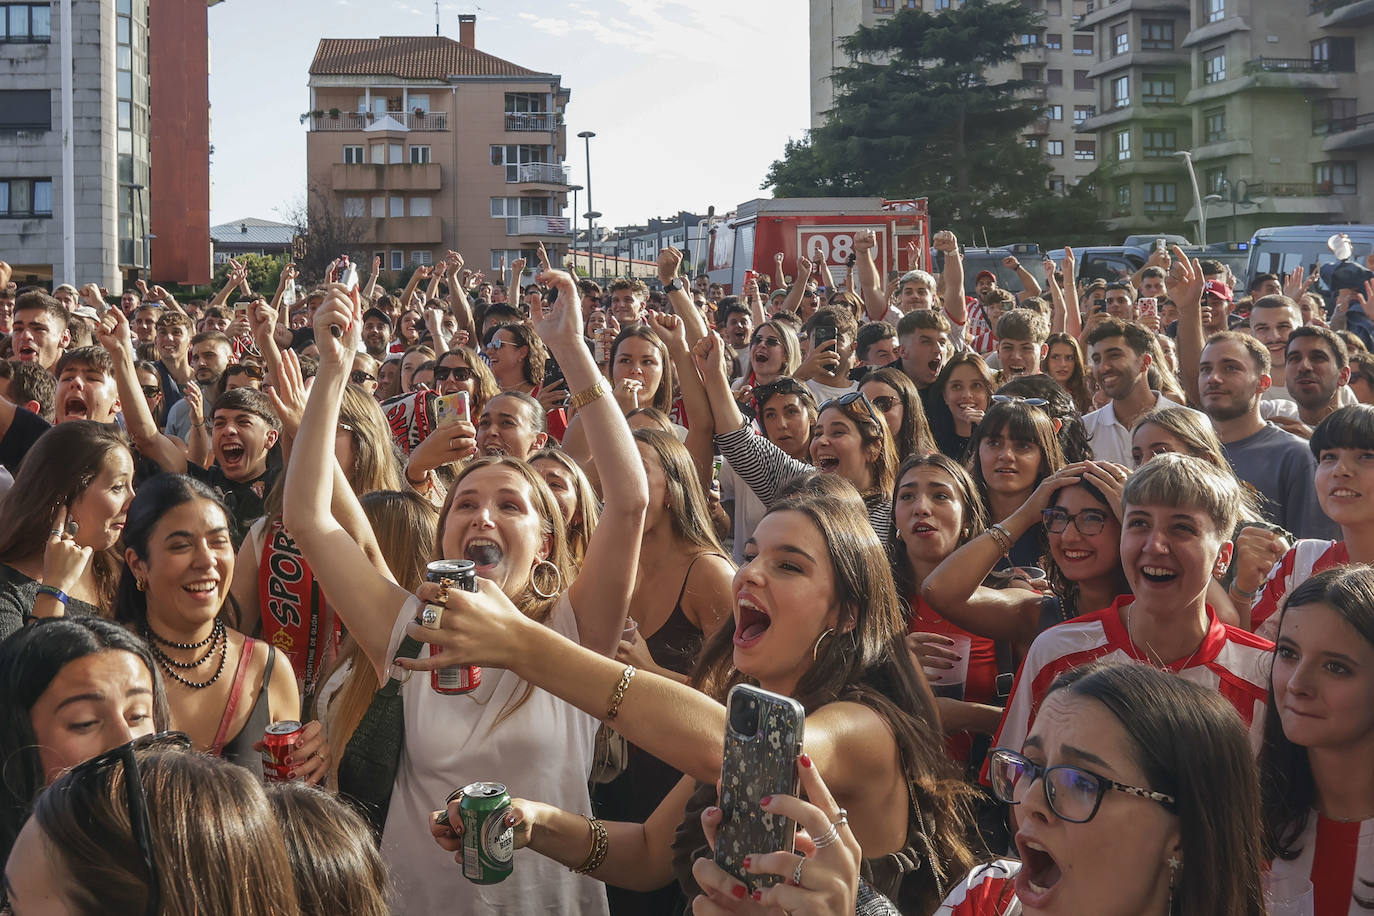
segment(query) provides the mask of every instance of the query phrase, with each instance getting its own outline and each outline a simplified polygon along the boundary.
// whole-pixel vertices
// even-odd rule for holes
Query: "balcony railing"
[[[546,112],[506,112],[505,117],[505,130],[514,132],[533,131],[541,131],[545,132],[554,130],[561,124],[561,118],[557,114]]]
[[[379,118],[389,117],[403,124],[409,131],[448,131],[447,112],[401,111],[388,111],[383,114],[368,112],[346,111],[335,116],[327,112],[317,115],[311,112],[310,127],[311,131],[354,131],[363,130],[373,125]]]
[[[1253,196],[1262,196],[1290,198],[1295,197],[1306,197],[1330,193],[1330,186],[1323,187],[1313,182],[1286,182],[1256,181],[1248,184],[1247,192]]]
[[[569,184],[569,173],[566,166],[544,163],[527,163],[516,165],[510,165],[506,167],[508,183],[542,183],[564,185]]]
[[[572,230],[570,220],[565,217],[557,217],[537,215],[533,216],[510,217],[506,218],[506,235],[511,236],[557,236],[568,235]]]
[[[1244,69],[1247,74],[1263,72],[1324,73],[1332,72],[1332,68],[1328,61],[1305,58],[1289,58],[1259,57],[1246,62]]]
[[[1313,135],[1330,135],[1354,130],[1360,128],[1374,126],[1374,112],[1360,115],[1344,117],[1322,118],[1313,122]]]

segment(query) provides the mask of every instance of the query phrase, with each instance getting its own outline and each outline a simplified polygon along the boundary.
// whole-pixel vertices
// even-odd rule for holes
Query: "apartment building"
[[[209,134],[207,0],[62,0],[58,2],[0,2],[0,54],[7,63],[0,81],[0,253],[13,265],[18,283],[96,282],[116,292],[131,278],[154,273],[160,283],[205,283],[210,279],[209,228]]]
[[[1360,0],[1097,0],[1077,26],[1096,41],[1100,55],[1090,74],[1097,83],[1099,114],[1078,125],[1083,137],[1095,139],[1106,167],[1101,184],[1113,227],[1123,232],[1178,231],[1197,238],[1198,209],[1182,150],[1190,152],[1206,216],[1208,241],[1244,240],[1259,226],[1374,221],[1374,70],[1365,64],[1374,53],[1374,1]]]
[[[1095,38],[1091,33],[1075,31],[1075,23],[1086,10],[1086,0],[1029,0],[1043,16],[1039,29],[1019,37],[1024,50],[1015,62],[992,68],[986,76],[992,82],[1025,79],[1036,84],[1027,94],[1043,106],[1043,114],[1023,132],[1026,146],[1041,150],[1052,170],[1050,189],[1060,193],[1097,168],[1097,140],[1077,133],[1077,124],[1097,114],[1097,91],[1088,73],[1096,60]],[[961,0],[810,0],[810,78],[811,128],[819,127],[825,120],[825,112],[834,106],[834,89],[829,75],[849,62],[839,43],[861,25],[873,27],[904,9],[923,9],[932,13],[958,6]]]
[[[460,40],[440,36],[322,39],[310,68],[307,155],[310,208],[328,206],[346,220],[356,220],[360,250],[381,256],[385,270],[398,271],[410,264],[433,264],[449,249],[461,251],[473,269],[491,270],[519,256],[535,264],[537,243],[543,243],[556,264],[567,250],[573,227],[563,213],[569,188],[564,113],[570,94],[557,75],[528,69],[476,49],[474,15],[460,15]]]

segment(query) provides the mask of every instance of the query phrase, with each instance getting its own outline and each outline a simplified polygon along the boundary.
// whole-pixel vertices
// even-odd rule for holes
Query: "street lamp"
[[[1229,200],[1231,204],[1231,222],[1230,227],[1233,239],[1242,237],[1236,224],[1238,206],[1257,206],[1256,202],[1248,196],[1248,183],[1243,179],[1238,179],[1234,184],[1224,177],[1218,178],[1216,190],[1204,198],[1204,202],[1219,203],[1224,203]]]
[[[573,194],[573,204],[572,208],[573,212],[571,237],[573,242],[570,248],[572,254],[574,274],[576,271],[576,253],[575,244],[576,240],[577,204],[577,193],[584,188],[580,185],[572,185],[568,188]]]
[[[581,131],[577,136],[584,140],[584,146],[586,165],[586,186],[588,205],[588,224],[587,228],[588,242],[590,246],[592,226],[591,222],[593,209],[592,196],[592,183],[590,175],[590,139],[596,136],[595,131]],[[590,273],[590,262],[589,264],[589,275]]]
[[[589,209],[585,215],[588,225],[588,234],[587,241],[589,257],[589,270],[588,275],[590,279],[594,274],[594,265],[592,260],[594,251],[593,246],[592,230],[593,220],[601,217],[602,213]],[[603,270],[604,268],[604,257],[603,259]]]
[[[1189,176],[1194,198],[1198,211],[1199,244],[1204,248],[1207,244],[1207,235],[1205,206],[1200,193],[1197,179],[1192,160],[1191,151],[1182,150],[1174,153],[1173,155],[1183,160]]]

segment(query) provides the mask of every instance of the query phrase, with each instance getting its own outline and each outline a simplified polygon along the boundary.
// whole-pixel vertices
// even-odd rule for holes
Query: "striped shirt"
[[[1271,862],[1271,883],[1286,887],[1302,887],[1310,880],[1313,890],[1315,916],[1367,916],[1374,907],[1374,819],[1348,823],[1329,819],[1313,811],[1310,815],[1304,830],[1292,848],[1296,858],[1288,860],[1277,858]]]
[[[954,887],[941,905],[935,912],[934,916],[1016,916],[1022,912],[1020,901],[1015,896],[1013,890],[1015,878],[1023,864],[1014,860],[1000,859],[976,867]]]
[[[1350,562],[1346,542],[1317,539],[1303,539],[1297,541],[1273,567],[1266,582],[1251,608],[1251,630],[1271,640],[1277,639],[1279,612],[1295,589],[1313,575]]]
[[[1066,671],[1101,660],[1150,662],[1132,642],[1121,619],[1121,609],[1134,601],[1134,596],[1121,596],[1111,605],[1100,611],[1072,619],[1042,632],[1031,645],[1018,674],[993,747],[1022,748],[1040,705],[1055,680]],[[1163,668],[1192,682],[1218,691],[1233,705],[1251,731],[1254,746],[1258,747],[1267,699],[1267,670],[1273,644],[1257,635],[1219,622],[1210,606],[1206,609],[1210,627],[1196,653]],[[986,763],[981,777],[985,783],[988,779]]]

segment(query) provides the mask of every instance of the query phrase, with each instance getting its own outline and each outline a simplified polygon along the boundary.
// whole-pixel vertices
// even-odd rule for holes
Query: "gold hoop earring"
[[[540,561],[532,568],[530,578],[530,586],[537,596],[543,599],[554,598],[563,591],[563,583],[561,573],[557,565],[545,559]],[[535,573],[543,567],[552,568],[556,583],[552,591],[546,593],[540,589],[535,579]]]
[[[814,644],[812,653],[813,661],[817,660],[819,647],[826,637],[831,636],[835,633],[835,627],[830,627],[821,633]]]
[[[136,578],[135,582],[137,590],[140,592],[146,592],[146,580],[140,578]]]

